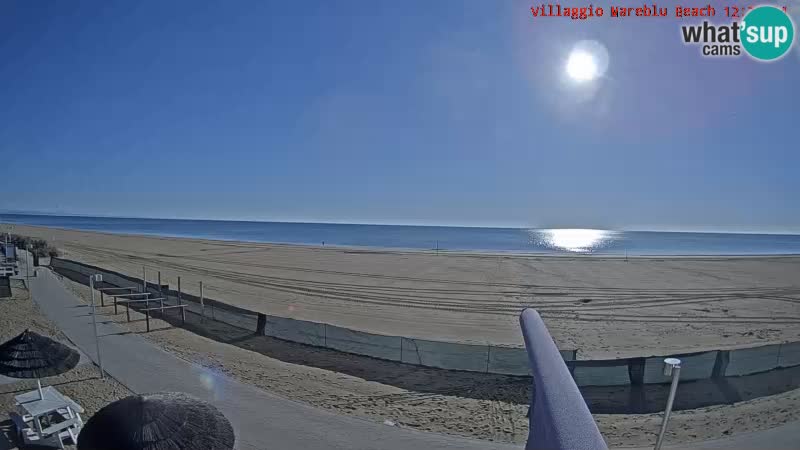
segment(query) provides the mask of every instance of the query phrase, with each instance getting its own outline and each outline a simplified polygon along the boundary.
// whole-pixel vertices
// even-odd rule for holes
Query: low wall
[[[181,301],[187,305],[187,311],[246,330],[287,341],[321,347],[354,354],[417,365],[452,370],[460,370],[522,376],[531,375],[525,348],[453,343],[375,334],[327,324],[268,315],[251,311],[212,299],[204,298],[202,304],[199,297],[180,292]],[[67,271],[85,276],[98,273],[103,274],[103,287],[133,287],[141,291],[142,279],[122,274],[102,268],[61,258],[52,258],[49,265],[56,271]],[[178,292],[168,286],[148,283],[147,290],[155,297],[166,297],[165,305],[177,304]],[[561,353],[563,360],[574,360],[577,351],[564,349]]]
[[[199,297],[181,292],[180,298],[187,306],[187,311],[242,329],[283,340],[392,361],[437,368],[522,376],[531,375],[527,354],[524,348],[453,343],[375,334],[327,324],[261,314],[216,300],[205,298],[201,307]],[[681,379],[685,381],[747,375],[800,365],[800,342],[728,350],[720,350],[672,355],[664,355],[608,360],[576,360],[577,350],[559,350],[560,354],[578,386],[614,386],[669,383],[668,378],[663,376],[663,358],[674,357],[682,360]],[[105,286],[142,288],[142,279],[105,269],[61,258],[52,258],[49,265],[56,270],[65,270],[87,276],[102,272]],[[167,285],[160,286],[148,283],[147,290],[155,296],[167,297],[166,304],[176,304],[178,292]]]

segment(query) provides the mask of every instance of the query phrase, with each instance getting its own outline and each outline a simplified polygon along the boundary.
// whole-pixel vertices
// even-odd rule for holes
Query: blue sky
[[[5,164],[0,209],[128,216],[389,223],[650,229],[699,229],[800,232],[800,151],[795,127],[800,94],[800,53],[796,51],[779,62],[764,65],[747,59],[709,60],[680,42],[679,19],[630,18],[577,21],[561,18],[531,18],[527,1],[348,1],[332,2],[187,2],[47,2],[7,1],[0,4],[0,153]],[[564,83],[564,62],[572,46],[581,39],[594,39],[608,48],[609,70],[590,92]]]

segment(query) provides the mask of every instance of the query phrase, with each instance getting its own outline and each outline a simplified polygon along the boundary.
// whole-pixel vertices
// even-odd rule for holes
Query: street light
[[[100,372],[101,379],[104,379],[104,373],[102,365],[100,348],[97,327],[96,315],[95,298],[94,286],[95,282],[102,282],[102,274],[95,274],[89,276],[91,295],[91,303],[92,313],[94,332],[96,344],[96,349],[98,364]]]
[[[672,376],[672,381],[662,424],[661,428],[655,448],[655,450],[660,450],[666,430],[678,384],[681,367],[681,360],[676,358],[666,358],[664,361],[664,376]]]
[[[26,247],[26,277],[28,283],[30,283],[30,274],[29,272],[31,251],[30,253],[31,244],[27,244]]]

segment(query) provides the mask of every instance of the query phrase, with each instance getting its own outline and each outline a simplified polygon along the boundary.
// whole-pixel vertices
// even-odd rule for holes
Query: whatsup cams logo
[[[708,57],[735,57],[745,54],[756,60],[765,62],[776,61],[788,53],[794,42],[795,36],[795,28],[791,17],[782,9],[771,6],[762,6],[751,9],[740,21],[721,25],[712,24],[706,21],[701,25],[689,25],[681,27],[683,42],[688,45],[693,44],[702,45],[701,54]]]

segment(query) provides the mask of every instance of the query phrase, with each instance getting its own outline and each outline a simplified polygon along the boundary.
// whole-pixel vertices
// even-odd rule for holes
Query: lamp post
[[[30,283],[30,270],[29,272],[31,256],[30,248],[30,244],[27,244],[26,247],[26,278],[28,283]]]
[[[89,277],[90,282],[91,298],[91,303],[93,323],[95,339],[96,343],[96,350],[98,363],[100,374],[101,379],[104,379],[104,373],[102,365],[100,348],[97,328],[96,313],[94,285],[95,282],[102,282],[102,274],[94,274]]]
[[[666,358],[664,361],[664,376],[672,376],[672,381],[662,424],[656,445],[655,446],[655,450],[660,450],[662,445],[668,422],[672,408],[678,384],[681,367],[681,363],[680,359],[674,358]]]

